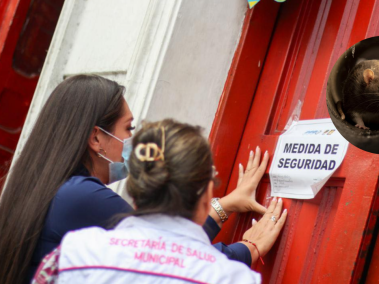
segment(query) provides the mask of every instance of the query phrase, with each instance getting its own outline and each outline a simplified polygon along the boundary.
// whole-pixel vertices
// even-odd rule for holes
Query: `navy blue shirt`
[[[60,187],[50,205],[43,228],[31,261],[25,283],[30,283],[43,257],[57,247],[66,233],[73,230],[94,226],[99,226],[104,228],[108,228],[113,216],[122,213],[128,213],[134,210],[124,199],[107,187],[98,179],[89,175],[86,170],[82,170],[78,175],[74,175]],[[251,256],[247,247],[242,244],[234,244],[227,246],[222,243],[219,243],[214,246],[229,258],[243,262],[250,266],[251,262]],[[220,229],[216,222],[209,216],[206,223],[203,227],[211,240],[219,233]]]

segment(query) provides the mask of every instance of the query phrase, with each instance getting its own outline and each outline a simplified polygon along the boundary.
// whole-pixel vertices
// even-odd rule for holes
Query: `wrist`
[[[233,205],[234,204],[229,195],[218,200],[220,204],[225,212],[227,216],[229,216],[234,212],[235,212]]]
[[[255,243],[246,239],[244,239],[239,243],[241,243],[248,247],[249,250],[251,254],[252,264],[253,265],[259,258],[261,262],[264,266],[264,262],[262,258],[263,255],[260,252],[260,250],[259,245],[258,245]]]
[[[212,211],[209,212],[209,216],[215,221],[220,228],[222,228],[222,222],[220,218],[214,208],[213,209],[212,205],[210,210]]]
[[[229,217],[229,216],[225,211],[222,205],[219,201],[221,199],[219,198],[212,198],[211,202],[211,206],[212,206],[214,210],[217,214],[221,222],[224,223]]]

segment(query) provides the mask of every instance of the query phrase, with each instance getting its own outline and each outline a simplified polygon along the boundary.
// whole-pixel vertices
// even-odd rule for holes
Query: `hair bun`
[[[127,191],[132,198],[139,214],[151,214],[160,213],[188,218],[192,218],[197,203],[200,198],[199,190],[206,188],[212,178],[212,157],[208,141],[202,137],[200,128],[180,123],[170,119],[153,123],[144,123],[142,127],[133,137],[133,151],[129,160],[129,177],[127,183]]]
[[[167,169],[164,161],[160,160],[159,161],[149,162],[145,162],[141,163],[141,169],[140,174],[138,178],[138,187],[146,189],[146,194],[155,196],[153,195],[159,194],[164,187],[167,182],[169,177],[169,173]]]

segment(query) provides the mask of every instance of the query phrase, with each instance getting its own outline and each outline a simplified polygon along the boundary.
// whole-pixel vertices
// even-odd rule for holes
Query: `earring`
[[[98,157],[102,157],[103,155],[102,156],[101,151],[103,151],[106,157],[107,152],[106,154],[106,151],[102,148],[100,146],[100,151],[96,154],[98,154]]]

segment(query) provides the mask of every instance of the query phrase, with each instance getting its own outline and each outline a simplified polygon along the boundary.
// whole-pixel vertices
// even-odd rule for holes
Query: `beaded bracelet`
[[[242,241],[252,244],[256,249],[258,253],[260,261],[261,261],[264,266],[264,262],[258,249],[256,244],[246,239],[243,239]]]

